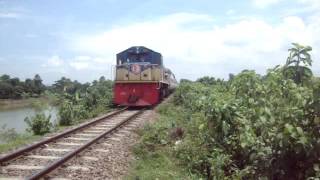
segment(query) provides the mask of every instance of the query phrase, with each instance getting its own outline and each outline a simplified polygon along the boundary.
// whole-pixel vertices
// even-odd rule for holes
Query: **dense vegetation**
[[[98,81],[96,80],[91,83],[93,84],[88,83],[82,84],[76,81],[71,81],[70,79],[63,77],[57,81],[50,87],[48,89],[51,95],[57,97],[58,111],[58,124],[55,124],[55,126],[68,126],[82,121],[82,120],[96,116],[100,113],[108,111],[112,105],[112,89],[113,81],[107,80],[102,76]],[[35,116],[29,117],[24,120],[29,125],[29,131],[33,132],[36,135],[42,135],[49,132],[56,127],[50,122],[50,116],[46,116],[43,111],[39,111]]]
[[[42,84],[42,80],[41,78],[37,73],[33,79],[29,79],[29,78],[24,81],[20,81],[20,79],[15,77],[16,78],[12,78],[8,75],[4,74],[4,75],[0,76],[0,99],[19,99],[29,97],[39,97],[40,94],[44,92],[45,88],[46,87]]]
[[[100,113],[109,109],[112,105],[112,92],[113,82],[102,77],[99,80],[99,81],[95,81],[91,84],[85,84],[81,86],[77,83],[65,88],[65,92],[63,96],[61,96],[61,104],[59,108],[60,125],[72,125],[75,121],[95,116]]]
[[[217,80],[213,78],[205,77],[200,79],[196,82],[185,81],[181,83],[174,95],[172,102],[159,108],[160,120],[154,125],[148,126],[144,129],[142,141],[135,149],[139,159],[132,174],[138,178],[147,179],[153,176],[162,179],[181,179],[201,177],[210,179],[314,179],[320,175],[320,79],[313,76],[311,71],[308,67],[312,62],[309,53],[312,48],[294,44],[286,64],[269,70],[264,77],[252,71],[246,70],[236,75],[232,75],[228,81]],[[159,166],[159,161],[168,160],[171,168],[164,173],[163,167]],[[152,169],[160,173],[153,174],[148,171]],[[155,164],[147,163],[152,160]],[[182,175],[181,171],[189,175]]]
[[[42,135],[55,129],[59,126],[66,126],[78,123],[85,119],[93,117],[99,114],[110,110],[112,105],[112,92],[113,82],[105,79],[102,75],[99,80],[95,80],[91,83],[85,83],[83,84],[77,81],[73,81],[68,78],[63,77],[50,86],[43,85],[40,75],[35,75],[34,80],[26,79],[25,82],[21,82],[18,78],[11,78],[7,75],[2,75],[0,78],[0,98],[11,99],[18,99],[32,97],[43,97],[48,100],[42,101],[35,101],[31,103],[32,107],[36,110],[36,114],[30,117],[26,117],[25,121],[29,127],[28,130],[29,131],[36,135]],[[51,116],[46,115],[44,112],[48,107],[48,103],[58,108],[58,120],[56,123],[52,123]],[[13,130],[2,129],[1,132],[10,132]],[[16,137],[10,135],[13,133],[9,133],[8,137],[14,137],[10,139],[12,140]],[[8,140],[1,140],[6,142]]]

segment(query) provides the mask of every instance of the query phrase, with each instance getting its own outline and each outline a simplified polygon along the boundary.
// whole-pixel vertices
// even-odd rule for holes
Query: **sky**
[[[203,76],[211,76],[227,79],[230,73],[236,74],[245,69],[252,69],[261,74],[265,73],[267,69],[285,63],[292,42],[312,46],[313,72],[320,76],[320,0],[204,0],[141,0],[137,1],[127,0],[59,0],[50,1],[28,0],[0,0],[0,74],[6,74],[23,79],[39,74],[46,84],[50,84],[64,76],[82,82],[90,82],[98,78],[102,75],[109,79],[113,78],[113,70],[116,59],[116,54],[132,46],[145,46],[162,54],[165,65],[173,71],[178,79],[184,78],[194,80]]]

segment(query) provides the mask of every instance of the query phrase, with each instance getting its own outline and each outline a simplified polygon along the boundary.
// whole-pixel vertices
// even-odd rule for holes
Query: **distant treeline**
[[[33,79],[28,78],[24,81],[20,81],[20,79],[16,77],[12,78],[8,75],[4,74],[5,75],[0,76],[0,99],[19,99],[27,97],[37,97],[42,93],[43,93],[46,88],[42,83],[42,81],[41,77],[37,74],[35,75]]]
[[[4,75],[0,76],[0,99],[19,99],[31,97],[38,97],[46,91],[49,91],[55,93],[61,94],[66,93],[71,94],[75,94],[75,92],[85,92],[91,85],[95,85],[101,82],[105,82],[106,80],[104,76],[100,77],[99,81],[95,80],[91,83],[85,83],[83,84],[75,80],[73,82],[70,78],[63,77],[59,80],[55,81],[55,83],[50,86],[43,85],[40,75],[36,74],[33,79],[29,78],[23,81],[16,77],[11,77],[5,73]]]

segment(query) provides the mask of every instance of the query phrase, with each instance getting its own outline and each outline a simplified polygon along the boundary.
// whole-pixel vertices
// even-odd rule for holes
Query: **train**
[[[116,55],[116,60],[114,85],[113,94],[113,102],[115,105],[126,106],[152,106],[157,104],[171,93],[172,93],[177,86],[177,81],[174,75],[170,69],[166,68],[163,63],[163,59],[162,55],[158,52],[152,50],[143,46],[133,46],[121,52]]]

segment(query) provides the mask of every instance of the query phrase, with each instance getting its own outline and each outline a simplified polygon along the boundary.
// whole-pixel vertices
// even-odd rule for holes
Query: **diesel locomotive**
[[[173,73],[168,69],[164,67],[163,63],[163,59],[161,54],[145,47],[141,46],[134,46],[117,54],[117,58],[115,70],[114,98],[113,100],[115,105],[132,106],[150,106],[158,103],[164,98],[170,94],[177,86],[177,82]]]

